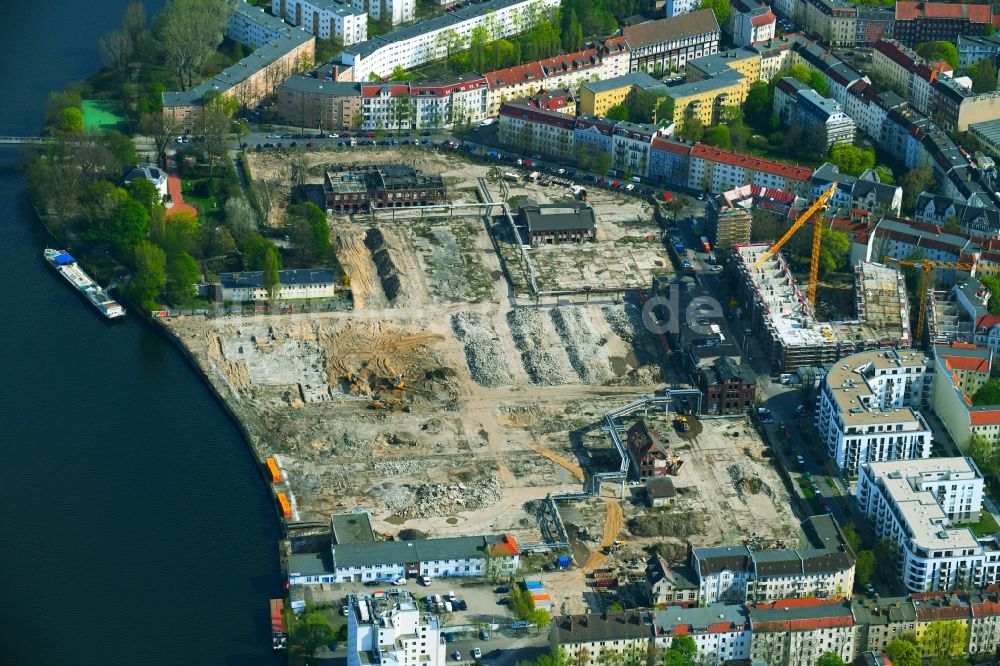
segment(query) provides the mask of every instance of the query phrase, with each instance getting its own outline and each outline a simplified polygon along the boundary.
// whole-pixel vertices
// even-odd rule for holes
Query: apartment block
[[[373,74],[381,78],[388,78],[396,67],[408,70],[447,56],[446,40],[441,35],[455,33],[459,40],[458,48],[466,48],[476,27],[490,25],[495,27],[495,38],[508,37],[528,28],[534,16],[558,6],[560,0],[488,0],[482,3],[461,8],[424,21],[348,46],[341,56],[344,64],[352,68],[354,81],[367,82]]]
[[[776,17],[769,6],[752,0],[735,0],[732,4],[731,16],[733,41],[737,46],[747,46],[772,39],[775,35]]]
[[[581,51],[485,73],[489,86],[488,115],[494,117],[498,115],[501,104],[507,101],[533,95],[543,90],[567,89],[575,93],[586,82],[615,80],[629,73],[629,53],[623,38],[619,36],[607,39]]]
[[[791,77],[786,77],[779,80],[775,87],[774,98],[774,111],[786,127],[802,127],[810,136],[814,136],[818,146],[825,152],[835,143],[853,143],[856,131],[855,123],[844,111],[842,106],[835,100],[822,97],[810,87]]]
[[[694,144],[691,149],[689,160],[689,172],[687,186],[693,189],[713,193],[721,193],[742,185],[750,184],[797,194],[807,194],[809,180],[812,174],[811,170],[799,166],[762,159],[702,144]]]
[[[944,227],[955,219],[966,234],[988,237],[994,237],[1000,234],[1000,211],[990,203],[985,205],[979,201],[978,197],[969,202],[928,192],[923,192],[918,195],[915,208],[914,219],[918,222]]]
[[[347,602],[347,666],[360,666],[371,663],[407,665],[418,664],[425,666],[444,666],[447,662],[447,647],[441,629],[441,623],[436,615],[419,611],[417,604],[406,591],[392,590],[377,597],[373,595],[349,595]]]
[[[965,69],[986,59],[993,60],[1000,54],[1000,37],[994,35],[984,36],[967,36],[959,35],[956,44],[958,52],[958,68]]]
[[[357,8],[345,0],[272,0],[272,12],[275,16],[283,18],[291,24],[301,28],[321,39],[337,38],[343,41],[344,45],[356,44],[367,39],[367,23],[368,17],[363,8]]]
[[[883,184],[875,169],[868,169],[859,176],[853,176],[839,172],[839,167],[829,163],[823,163],[812,175],[812,196],[816,198],[833,184],[837,183],[837,188],[829,201],[828,213],[832,209],[846,215],[855,210],[860,210],[875,214],[899,214],[902,201],[902,188],[897,185]]]
[[[720,663],[749,659],[751,639],[749,612],[745,606],[733,605],[702,608],[674,608],[651,612],[654,631],[653,645],[667,650],[675,636],[688,636],[696,643],[698,663]]]
[[[728,252],[733,245],[749,243],[752,224],[752,218],[751,211],[754,206],[754,195],[752,186],[747,185],[722,193],[716,197],[716,203],[717,213],[714,227],[713,246],[717,252]]]
[[[383,20],[382,12],[383,8],[394,26],[412,21],[416,18],[415,11],[416,0],[351,0],[351,4],[356,10],[364,12],[376,21]]]
[[[881,652],[893,641],[908,633],[915,633],[917,624],[916,611],[912,602],[908,597],[886,597],[854,596],[851,601],[851,607],[858,630],[858,651],[863,652],[868,651]]]
[[[622,104],[628,95],[632,94],[633,90],[641,90],[657,96],[663,95],[667,88],[662,82],[652,77],[644,71],[636,71],[617,77],[593,81],[587,81],[582,83],[579,88],[578,99],[578,113],[604,117],[612,107]]]
[[[895,22],[894,37],[907,46],[914,47],[920,43],[930,41],[946,41],[954,43],[958,36],[984,36],[992,25],[992,7],[988,4],[956,4],[940,2],[900,1],[895,4]]]
[[[307,76],[291,76],[277,87],[277,113],[282,122],[292,126],[317,129],[321,132],[349,129],[359,130],[363,122],[361,85],[356,83],[323,80]]]
[[[615,612],[553,617],[550,633],[550,646],[552,655],[564,651],[572,663],[581,666],[601,666],[610,658],[643,658],[647,655],[652,634],[652,625],[647,613],[640,611]]]
[[[178,131],[194,133],[199,122],[206,95],[235,98],[243,108],[256,106],[265,97],[274,92],[279,84],[293,74],[302,71],[314,62],[315,50],[315,37],[301,29],[288,26],[278,27],[274,18],[242,1],[231,16],[226,32],[236,39],[252,39],[277,35],[268,43],[258,44],[254,52],[210,79],[187,91],[171,91],[162,93],[163,117],[178,127]],[[258,27],[252,27],[249,23],[257,23]]]
[[[1000,92],[995,90],[977,94],[952,79],[945,77],[934,80],[930,116],[947,131],[956,132],[963,132],[969,129],[970,124],[987,122],[1000,119]]]
[[[671,17],[692,12],[699,8],[700,3],[695,0],[666,0],[664,7],[666,17]]]
[[[797,599],[749,607],[752,634],[750,659],[774,666],[814,666],[825,652],[833,652],[846,662],[851,662],[855,656],[854,647],[858,630],[848,601],[825,602],[817,599]]]
[[[823,445],[842,473],[853,476],[864,463],[930,457],[932,444],[930,428],[919,410],[929,403],[933,377],[927,356],[921,352],[881,349],[862,352],[839,360],[823,380],[815,415],[815,424]]]
[[[696,118],[706,125],[712,125],[718,123],[722,106],[739,106],[745,101],[751,81],[736,70],[727,69],[717,75],[710,78],[702,79],[667,88],[663,94],[673,100],[673,115],[672,122],[683,123],[689,118]]]
[[[502,104],[499,111],[498,134],[501,142],[516,149],[523,154],[537,153],[554,160],[575,160],[575,130],[576,122],[574,117],[558,111],[542,108],[535,98],[526,98]]]
[[[975,387],[989,374],[981,371],[989,368],[989,362],[982,359],[960,357],[956,355],[938,357],[935,367],[936,374],[933,398],[933,410],[953,440],[962,446],[973,437],[978,437],[995,442],[1000,442],[1000,405],[973,406],[970,389]],[[971,369],[959,371],[954,368],[968,365]]]
[[[825,43],[835,47],[855,46],[857,42],[858,32],[857,19],[857,7],[842,0],[798,0],[797,7],[802,25],[807,29],[818,34]]]
[[[970,458],[934,458],[933,459],[867,463],[860,468],[857,491],[858,508],[870,521],[877,538],[892,540],[900,552],[899,570],[903,584],[914,592],[953,589],[957,587],[979,587],[1000,582],[1000,548],[995,538],[977,539],[969,529],[954,524],[978,520],[982,505],[983,477]]]
[[[623,28],[621,33],[630,51],[630,71],[643,70],[652,73],[684,70],[687,61],[717,52],[721,32],[713,11],[708,8],[657,20],[628,25]]]

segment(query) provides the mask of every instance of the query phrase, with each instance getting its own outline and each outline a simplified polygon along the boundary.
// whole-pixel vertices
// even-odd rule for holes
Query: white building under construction
[[[798,286],[781,252],[769,256],[759,267],[754,266],[772,245],[768,243],[742,245],[735,247],[738,269],[743,277],[741,300],[748,305],[750,324],[753,334],[767,355],[774,370],[785,372],[801,367],[832,365],[842,358],[858,351],[886,346],[909,347],[912,340],[904,279],[896,269],[868,262],[861,262],[855,270],[856,286],[856,321],[819,322],[814,309]]]

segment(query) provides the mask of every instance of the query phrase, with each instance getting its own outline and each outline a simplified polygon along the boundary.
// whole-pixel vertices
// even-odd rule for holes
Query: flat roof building
[[[526,227],[532,245],[555,244],[566,242],[581,242],[587,240],[593,240],[596,236],[596,220],[593,208],[582,202],[562,204],[530,204],[521,206],[518,211],[518,216]]]
[[[877,349],[853,354],[837,361],[823,380],[814,418],[821,442],[839,469],[847,475],[856,474],[859,466],[869,462],[930,457],[932,445],[930,428],[919,410],[929,403],[933,378],[928,356],[922,352],[891,349]]]
[[[871,522],[877,538],[891,540],[900,550],[900,576],[906,588],[913,591],[946,590],[958,587],[979,587],[1000,582],[1000,547],[995,536],[978,540],[970,529],[954,524],[977,521],[981,512],[984,479],[972,459],[959,457],[865,463],[859,470],[857,493],[858,508]]]

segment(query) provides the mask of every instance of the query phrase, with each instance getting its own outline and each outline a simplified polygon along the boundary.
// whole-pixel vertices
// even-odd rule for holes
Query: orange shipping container
[[[272,457],[267,457],[265,461],[271,476],[272,483],[280,483],[282,479],[280,470],[275,459]]]
[[[284,518],[289,519],[292,517],[291,505],[285,493],[279,492],[277,495],[278,502],[281,507]]]
[[[535,602],[544,601],[549,601],[550,599],[549,594],[535,594],[531,596]]]

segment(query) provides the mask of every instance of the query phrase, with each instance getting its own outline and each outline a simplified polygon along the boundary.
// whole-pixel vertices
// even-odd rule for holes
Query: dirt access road
[[[581,570],[584,575],[588,574],[598,568],[606,562],[608,558],[602,551],[606,547],[611,546],[619,537],[623,528],[623,514],[621,506],[618,500],[614,498],[605,498],[607,512],[601,542],[591,554]]]

